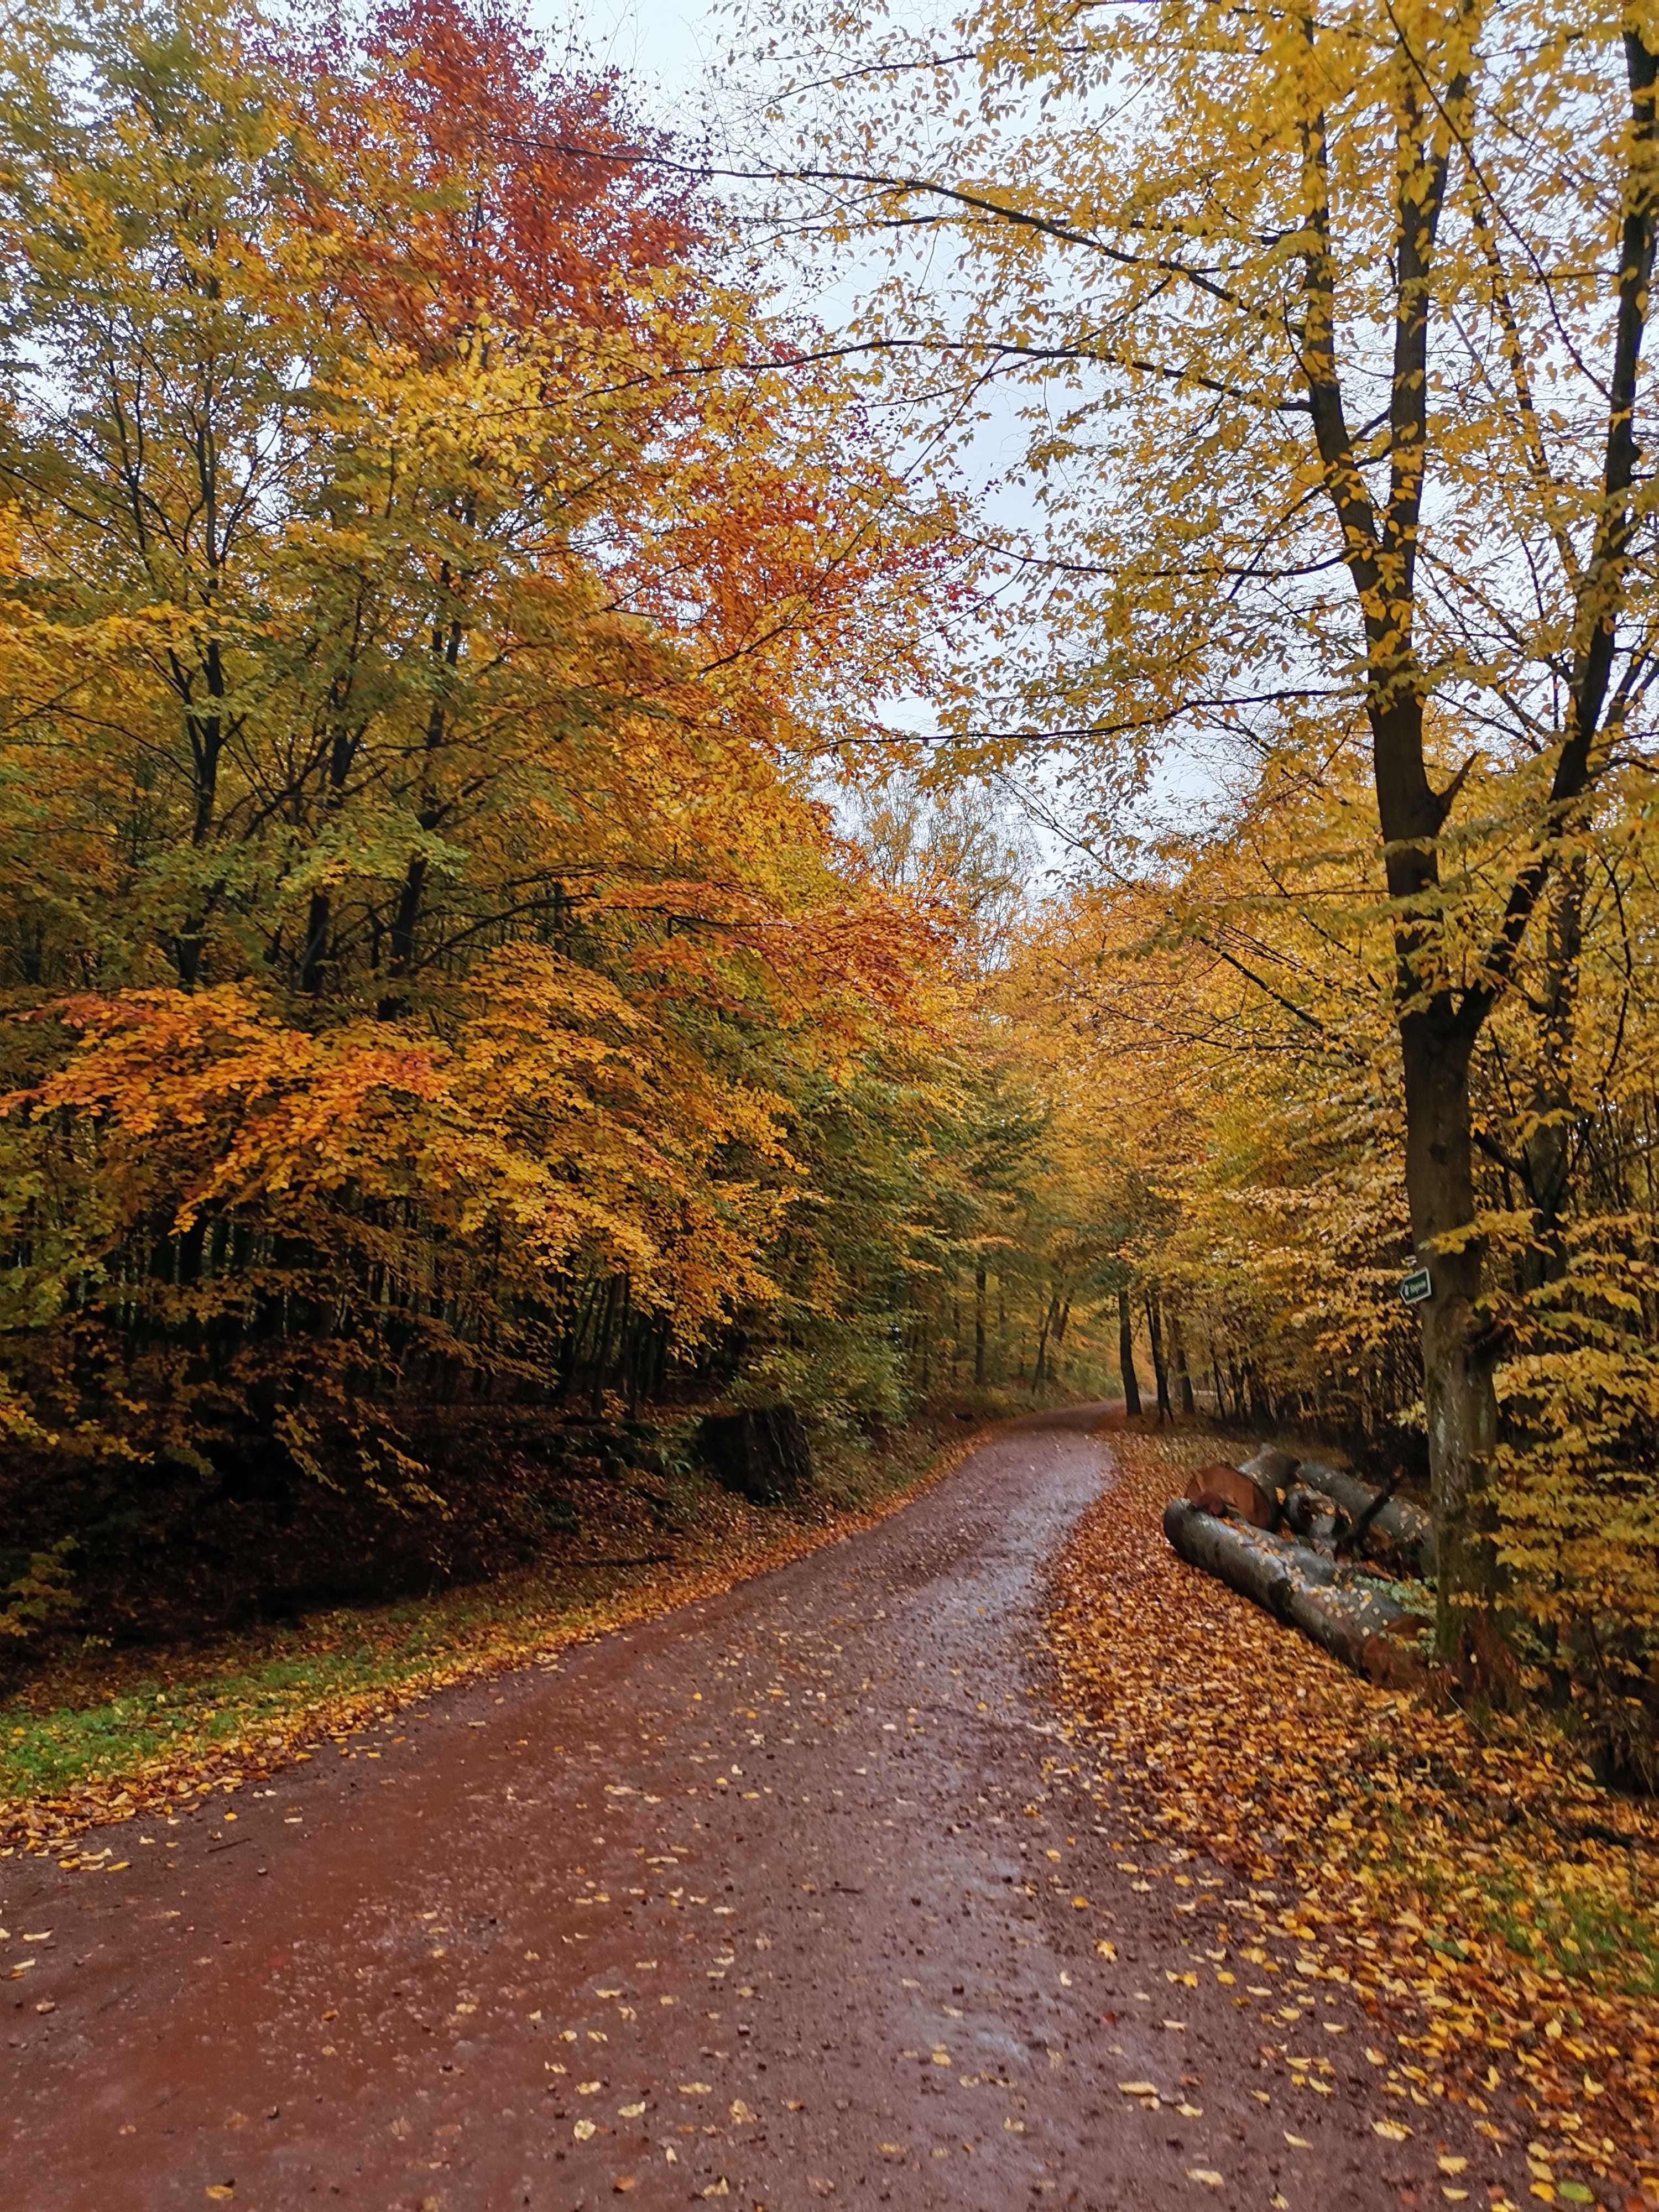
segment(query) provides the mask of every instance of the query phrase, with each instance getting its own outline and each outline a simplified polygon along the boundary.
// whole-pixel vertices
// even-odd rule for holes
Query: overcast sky
[[[730,41],[714,24],[712,9],[689,0],[577,0],[568,7],[555,0],[532,0],[532,16],[548,29],[550,50],[556,52],[569,34],[601,66],[615,65],[640,87],[640,104],[653,119],[669,123],[690,121],[700,112],[706,76],[714,76]]]

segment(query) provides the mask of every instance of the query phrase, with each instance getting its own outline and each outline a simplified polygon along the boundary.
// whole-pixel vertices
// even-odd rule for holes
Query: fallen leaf
[[[1201,2168],[1186,2169],[1188,2179],[1213,2188],[1219,2188],[1224,2185],[1223,2175],[1215,2169]]]
[[[1488,2095],[1513,2084],[1535,2109],[1566,2112],[1596,2096],[1587,2144],[1643,2139],[1656,2048],[1645,2004],[1634,1993],[1634,1930],[1644,1927],[1659,1863],[1659,1820],[1607,1791],[1575,1763],[1540,1755],[1523,1731],[1476,1739],[1461,1710],[1358,1686],[1322,1655],[1181,1563],[1161,1534],[1164,1508],[1206,1457],[1199,1439],[1114,1431],[1111,1500],[1089,1509],[1060,1558],[1048,1614],[1063,1707],[1112,1780],[1095,1791],[1103,1809],[1213,1858],[1232,1882],[1233,1955],[1211,1964],[1260,1975],[1249,1994],[1313,2032],[1361,2033],[1357,2020],[1309,2019],[1308,1991],[1274,1976],[1296,1963],[1395,2001],[1402,2052],[1416,2063],[1407,2096],[1429,2111],[1465,2061]],[[1619,1966],[1581,1952],[1573,1931],[1581,1913],[1620,1935]],[[1478,1885],[1448,1886],[1447,1835],[1483,1862]],[[1605,2084],[1595,2067],[1599,2051],[1620,2051],[1619,2075]],[[1341,2094],[1334,2081],[1303,2077],[1300,2086],[1323,2099]],[[1386,2068],[1394,2046],[1362,2045],[1370,2066]],[[1595,1839],[1564,1854],[1557,1839],[1570,1828]],[[1622,2203],[1634,2178],[1618,2173],[1608,2202]],[[1152,1869],[1120,1857],[1122,1877]],[[1552,2177],[1555,2201],[1578,2203]]]
[[[1390,2120],[1376,2120],[1371,2123],[1373,2131],[1380,2136],[1395,2142],[1401,2142],[1407,2140],[1413,2131],[1405,2124]]]

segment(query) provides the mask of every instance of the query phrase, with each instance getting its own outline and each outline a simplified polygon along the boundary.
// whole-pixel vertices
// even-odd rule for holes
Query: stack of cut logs
[[[1179,1554],[1291,1625],[1374,1682],[1412,1687],[1425,1678],[1416,1640],[1428,1622],[1410,1608],[1387,1575],[1358,1565],[1353,1555],[1363,1553],[1385,1569],[1431,1582],[1436,1569],[1433,1525],[1423,1510],[1392,1494],[1392,1483],[1379,1492],[1338,1470],[1266,1447],[1239,1468],[1218,1463],[1200,1469],[1164,1510],[1164,1533]]]

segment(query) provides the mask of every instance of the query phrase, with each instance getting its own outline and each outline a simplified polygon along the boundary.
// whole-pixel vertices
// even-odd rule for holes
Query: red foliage
[[[685,263],[702,235],[693,211],[696,180],[660,167],[670,141],[634,123],[615,72],[569,77],[551,68],[520,15],[500,0],[392,0],[373,11],[349,46],[338,40],[300,58],[317,84],[319,136],[360,181],[382,176],[390,187],[378,207],[372,193],[353,210],[362,229],[341,272],[342,289],[385,334],[423,353],[441,352],[480,319],[518,328],[556,314],[592,325],[618,314],[618,280]],[[337,204],[313,218],[337,222]]]

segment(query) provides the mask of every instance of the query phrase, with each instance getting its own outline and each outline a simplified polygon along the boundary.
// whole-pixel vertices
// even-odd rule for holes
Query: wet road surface
[[[192,1814],[100,1832],[131,1868],[95,1877],[33,1859],[0,1864],[0,1960],[33,1961],[4,1987],[4,2212],[166,2212],[219,2201],[258,2212],[325,2203],[452,2212],[719,2201],[776,2212],[808,2205],[1160,2207],[1215,2201],[1326,2208],[1437,2202],[1434,2138],[1381,2143],[1362,2014],[1324,1996],[1324,2018],[1349,2032],[1323,2099],[1284,2110],[1252,2021],[1202,1960],[1231,1878],[1190,1860],[1176,1888],[1168,1851],[1101,1813],[1042,1694],[1042,1568],[1111,1473],[1088,1409],[1038,1418],[994,1437],[948,1479],[881,1527],[659,1621],[434,1700]]]

